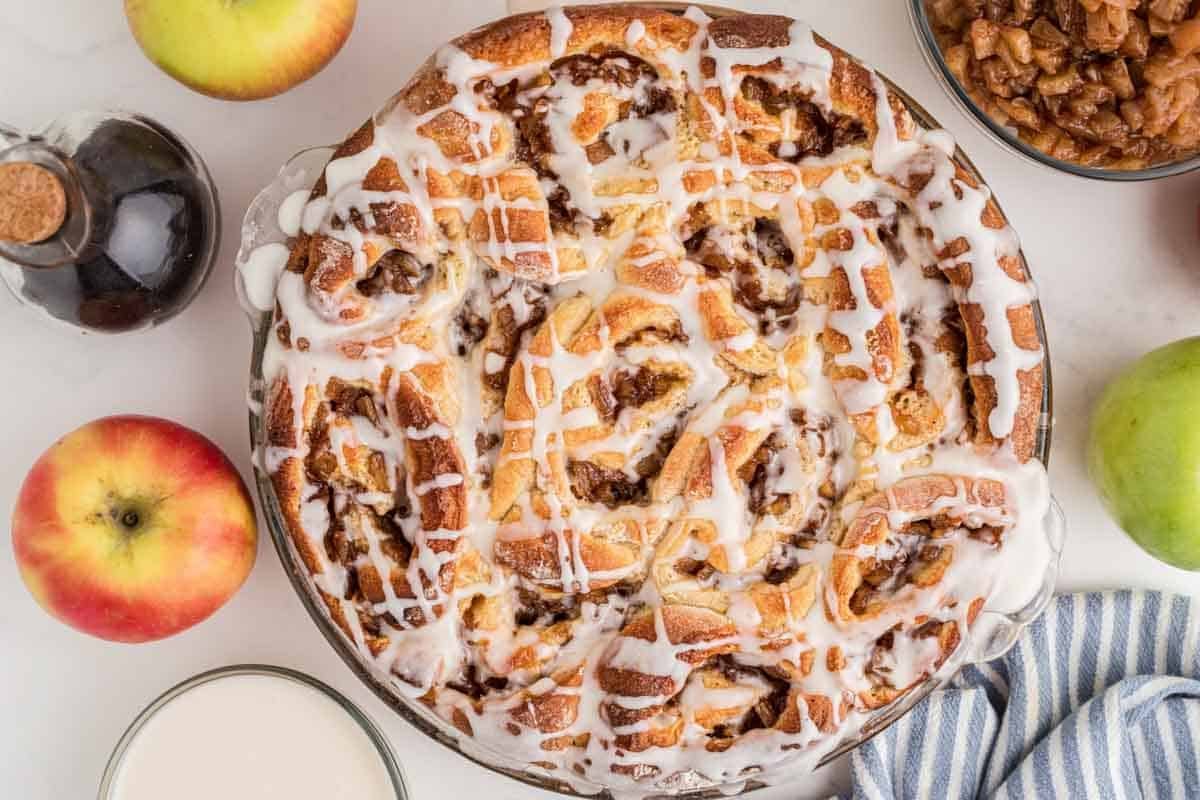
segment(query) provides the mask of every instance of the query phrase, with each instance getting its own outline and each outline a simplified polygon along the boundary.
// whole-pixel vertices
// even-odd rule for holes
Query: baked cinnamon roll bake
[[[1041,533],[1049,495],[1035,452],[1045,377],[1032,288],[1015,236],[986,189],[955,161],[949,137],[920,129],[878,76],[794,20],[770,16],[709,17],[611,5],[516,16],[476,30],[439,50],[390,104],[342,144],[311,192],[279,283],[265,364],[267,443],[263,456],[293,543],[332,619],[372,669],[490,752],[595,787],[659,787],[681,773],[723,782],[814,759],[952,660],[1000,587],[1029,566],[1020,555]]]

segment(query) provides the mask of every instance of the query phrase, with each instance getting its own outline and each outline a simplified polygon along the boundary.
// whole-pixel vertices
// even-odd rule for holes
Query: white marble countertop
[[[362,0],[358,26],[342,54],[318,77],[282,97],[253,104],[223,103],[188,92],[155,69],[132,42],[119,3],[85,0],[0,3],[0,118],[20,128],[37,129],[60,113],[82,108],[127,108],[148,114],[178,131],[203,154],[220,189],[225,235],[220,259],[204,292],[182,316],[154,331],[121,338],[83,336],[48,325],[0,291],[0,339],[9,388],[0,394],[5,459],[0,464],[0,510],[7,515],[26,470],[45,447],[73,427],[105,414],[131,412],[169,416],[214,438],[250,479],[245,399],[250,336],[234,296],[232,262],[245,205],[291,153],[305,146],[338,140],[395,91],[436,43],[505,12],[505,0]],[[731,4],[803,16],[828,37],[886,72],[943,121],[981,168],[1021,235],[1044,302],[1052,351],[1056,409],[1052,483],[1070,525],[1059,588],[1151,587],[1200,595],[1198,576],[1162,566],[1133,545],[1105,515],[1085,476],[1082,455],[1087,416],[1098,391],[1123,365],[1149,349],[1196,332],[1200,294],[1200,175],[1140,185],[1109,185],[1071,179],[1027,164],[985,139],[953,105],[921,59],[901,0],[766,0]],[[242,591],[209,621],[166,641],[137,647],[108,644],[71,631],[40,611],[21,585],[7,545],[0,555],[0,794],[25,800],[92,797],[111,747],[137,711],[169,685],[206,668],[237,662],[271,662],[305,670],[345,692],[383,725],[406,769],[413,798],[483,796],[500,800],[552,797],[478,768],[420,735],[371,696],[326,644],[291,590],[264,531],[256,568]],[[763,800],[802,797],[829,786],[823,779],[809,786],[763,792]]]

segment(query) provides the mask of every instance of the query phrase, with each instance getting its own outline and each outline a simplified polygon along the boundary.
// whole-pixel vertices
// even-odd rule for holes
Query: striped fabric
[[[855,752],[851,760],[854,800],[997,798],[1020,800],[1027,798],[1154,798],[1164,800],[1200,798],[1200,616],[1188,598],[1153,592],[1115,591],[1059,596],[1042,618],[1025,631],[1014,648],[1000,660],[966,668],[947,689],[934,694],[898,723]]]

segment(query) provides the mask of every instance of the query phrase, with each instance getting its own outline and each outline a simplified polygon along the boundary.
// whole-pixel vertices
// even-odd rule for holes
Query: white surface
[[[123,755],[112,785],[112,800],[261,800],[276,797],[292,800],[332,800],[345,797],[360,800],[394,800],[393,786],[384,762],[371,738],[343,707],[314,688],[284,677],[265,675],[232,675],[205,682],[180,694],[155,711],[136,734]],[[294,769],[296,764],[321,763],[323,770]],[[196,759],[199,749],[211,755],[211,763]]]
[[[69,429],[106,413],[135,412],[169,416],[214,438],[250,478],[245,400],[250,334],[233,296],[232,265],[243,208],[290,154],[304,146],[338,140],[387,99],[437,43],[504,12],[504,0],[362,0],[359,22],[344,52],[315,80],[279,98],[243,106],[207,99],[177,86],[144,59],[127,32],[119,3],[88,0],[0,3],[0,118],[21,128],[38,128],[62,111],[123,106],[153,116],[188,138],[205,157],[221,192],[225,231],[220,260],[205,290],[187,312],[158,330],[123,338],[85,337],[50,326],[0,293],[0,339],[8,385],[0,400],[5,459],[0,464],[0,513],[7,514],[26,469],[46,446]],[[902,0],[764,0],[737,4],[805,17],[832,40],[885,71],[932,111],[959,139],[988,178],[1023,240],[1046,306],[1055,380],[1056,426],[1052,482],[1070,524],[1061,589],[1148,586],[1200,595],[1200,577],[1161,565],[1135,547],[1104,514],[1084,474],[1082,454],[1087,415],[1100,389],[1124,364],[1153,347],[1196,333],[1200,293],[1199,175],[1134,187],[1078,181],[1027,164],[985,139],[955,107],[932,77],[917,51]],[[138,647],[107,644],[76,633],[42,613],[23,589],[5,545],[0,556],[0,795],[27,800],[91,797],[113,744],[136,713],[164,688],[208,667],[248,661],[282,664],[309,672],[345,692],[383,725],[407,772],[413,798],[486,796],[491,800],[528,800],[552,797],[480,769],[421,736],[370,695],[329,648],[294,596],[264,533],[256,568],[244,589],[209,621],[168,641]],[[762,800],[809,795],[794,788],[759,793]]]

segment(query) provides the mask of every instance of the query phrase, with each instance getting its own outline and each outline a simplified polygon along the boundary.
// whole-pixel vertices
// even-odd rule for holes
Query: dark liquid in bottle
[[[181,310],[197,292],[204,279],[211,248],[215,246],[216,211],[202,171],[179,141],[166,130],[115,118],[100,123],[73,156],[74,164],[93,201],[94,229],[92,244],[76,264],[42,269],[25,269],[21,293],[56,317],[93,330],[116,332],[142,327],[166,319]]]

